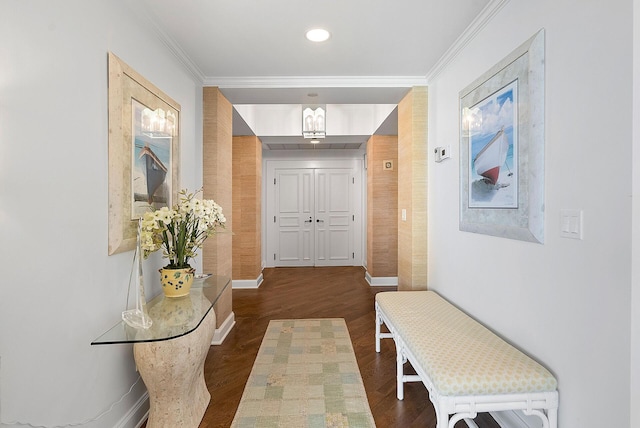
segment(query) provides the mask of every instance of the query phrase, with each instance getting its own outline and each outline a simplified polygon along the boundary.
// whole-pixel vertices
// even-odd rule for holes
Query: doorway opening
[[[269,170],[266,194],[267,205],[266,226],[266,266],[273,267],[334,266],[362,266],[361,254],[362,226],[362,196],[360,170],[350,165],[333,167],[274,167]]]

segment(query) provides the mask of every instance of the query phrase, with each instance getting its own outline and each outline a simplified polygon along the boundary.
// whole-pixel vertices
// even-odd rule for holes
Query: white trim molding
[[[232,311],[227,318],[220,326],[221,327],[215,329],[214,335],[211,342],[211,345],[221,345],[235,324],[235,315]]]
[[[203,82],[204,86],[216,86],[222,89],[229,88],[298,88],[315,87],[319,88],[323,87],[338,88],[343,87],[347,88],[362,87],[401,87],[424,86],[428,82],[424,76],[266,76],[235,77],[227,76],[217,76],[215,77],[205,77]]]
[[[475,38],[476,36],[493,18],[510,0],[492,0],[487,5],[451,46],[432,68],[427,74],[426,79],[429,84],[442,70],[446,68],[449,63],[454,60],[467,44]]]
[[[148,392],[146,390],[142,395],[125,415],[119,420],[115,426],[115,428],[140,428],[146,421],[148,419],[150,407]]]
[[[254,280],[232,280],[232,289],[255,289],[259,288],[263,281],[263,275],[264,274],[260,273],[259,277]]]
[[[367,270],[365,273],[365,278],[370,286],[398,286],[398,277],[372,277]]]
[[[140,2],[129,2],[128,7],[130,8],[142,18],[147,20],[160,39],[174,56],[178,59],[186,71],[187,71],[193,76],[197,83],[203,84],[205,80],[205,76],[197,64],[193,61],[176,41],[164,28],[160,23],[157,17],[151,12],[149,8],[145,8]]]
[[[508,411],[495,411],[489,412],[500,427],[509,428],[541,428],[542,424],[539,418],[532,416],[526,416],[521,412],[517,412],[513,410]]]

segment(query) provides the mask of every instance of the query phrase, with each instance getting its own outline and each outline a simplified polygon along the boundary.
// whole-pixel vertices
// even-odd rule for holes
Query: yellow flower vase
[[[165,296],[168,297],[181,297],[189,294],[194,277],[195,269],[188,267],[190,268],[174,269],[161,268],[160,271],[162,288]]]

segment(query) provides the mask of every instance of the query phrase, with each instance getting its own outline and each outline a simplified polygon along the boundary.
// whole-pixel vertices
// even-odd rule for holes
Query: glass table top
[[[147,311],[154,324],[148,329],[136,328],[129,326],[123,320],[93,341],[90,345],[115,344],[162,341],[176,338],[187,334],[196,329],[231,282],[230,277],[213,275],[202,281],[195,280],[193,284],[189,295],[176,298],[165,298],[162,293],[147,303]]]

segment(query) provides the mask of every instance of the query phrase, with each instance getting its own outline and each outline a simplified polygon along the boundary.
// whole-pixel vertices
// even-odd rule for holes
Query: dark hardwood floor
[[[395,367],[395,348],[392,339],[383,339],[381,353],[375,353],[375,324],[374,297],[377,292],[395,290],[395,287],[369,287],[364,278],[364,269],[355,267],[319,268],[272,268],[264,270],[264,281],[258,290],[233,290],[233,308],[236,324],[222,345],[211,347],[205,363],[205,377],[211,396],[211,401],[200,427],[229,427],[234,416],[247,380],[269,321],[273,319],[318,318],[344,318],[347,324],[371,408],[377,427],[382,428],[403,427],[435,427],[435,412],[425,387],[420,382],[405,384],[405,397],[403,401],[396,400]],[[480,428],[500,428],[489,415],[480,415],[476,420]],[[467,427],[462,421],[455,428]]]

